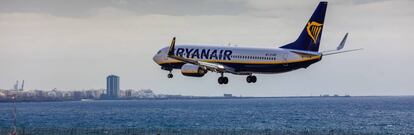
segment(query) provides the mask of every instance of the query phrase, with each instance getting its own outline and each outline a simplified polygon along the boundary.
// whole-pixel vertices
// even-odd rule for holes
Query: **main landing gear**
[[[253,75],[249,75],[249,77],[248,75],[246,79],[247,83],[256,83],[257,79],[257,77]]]
[[[228,80],[229,82],[228,78],[223,76],[223,73],[221,73],[221,77],[218,78],[218,82],[220,85],[223,84],[228,84]]]

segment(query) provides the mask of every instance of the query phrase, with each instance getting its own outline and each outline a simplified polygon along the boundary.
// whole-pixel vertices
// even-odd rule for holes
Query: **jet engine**
[[[186,76],[196,77],[200,77],[204,76],[207,72],[208,71],[196,65],[190,64],[184,64],[181,68],[181,73]]]

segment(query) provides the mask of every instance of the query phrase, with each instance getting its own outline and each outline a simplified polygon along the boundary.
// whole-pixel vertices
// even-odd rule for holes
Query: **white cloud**
[[[158,65],[152,62],[152,56],[158,49],[167,45],[173,36],[178,36],[177,43],[214,44],[237,44],[243,46],[268,47],[276,47],[295,39],[303,27],[317,3],[309,1],[303,2],[293,1],[289,2],[267,3],[269,1],[246,1],[247,10],[239,14],[179,14],[171,15],[161,12],[141,14],[127,8],[108,6],[90,9],[85,12],[89,16],[75,17],[43,12],[4,12],[0,14],[0,61],[2,65],[0,69],[0,88],[10,88],[16,79],[26,79],[28,88],[43,88],[47,89],[56,88],[67,89],[100,88],[105,86],[105,76],[111,73],[121,75],[122,88],[152,88],[164,93],[175,93],[201,95],[220,95],[224,93],[233,93],[237,95],[275,96],[284,95],[303,95],[327,93],[350,93],[354,95],[391,94],[401,95],[414,93],[406,90],[413,89],[408,80],[413,74],[411,60],[414,47],[410,45],[413,28],[413,1],[384,1],[368,3],[342,2],[331,2],[328,10],[327,19],[323,34],[322,49],[334,48],[346,31],[351,33],[347,46],[349,48],[365,48],[364,51],[329,57],[305,70],[300,70],[285,74],[271,75],[259,75],[259,83],[251,85],[244,82],[245,77],[230,75],[230,85],[221,87],[216,84],[217,74],[211,73],[204,78],[196,79],[176,75],[174,80],[165,79],[167,72],[160,70]],[[239,3],[244,1],[230,1]]]

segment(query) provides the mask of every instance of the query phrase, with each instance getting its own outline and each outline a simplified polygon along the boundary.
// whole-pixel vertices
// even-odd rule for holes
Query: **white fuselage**
[[[285,72],[308,66],[313,63],[319,61],[322,55],[308,55],[297,53],[287,49],[275,48],[258,48],[236,47],[214,46],[188,45],[178,45],[175,47],[174,54],[177,56],[198,61],[221,64],[232,68],[236,71],[242,73],[276,73]],[[168,47],[164,47],[152,58],[156,63],[167,68],[180,68],[184,63],[178,60],[167,57]]]

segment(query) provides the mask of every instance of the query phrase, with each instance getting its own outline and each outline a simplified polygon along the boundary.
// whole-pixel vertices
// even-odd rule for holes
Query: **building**
[[[132,89],[127,89],[129,90],[124,90],[124,95],[123,96],[128,98],[133,96],[132,95],[132,94],[134,90]]]
[[[119,82],[119,77],[115,75],[109,75],[107,78],[107,90],[106,88],[107,93],[106,94],[108,98],[118,98],[118,94],[120,89]]]
[[[0,92],[0,97],[6,97],[6,95],[4,93]]]
[[[232,94],[224,94],[223,96],[227,98],[232,97],[233,97]]]
[[[78,100],[84,98],[82,96],[82,92],[80,91],[74,91],[72,96],[74,100],[75,99]]]
[[[102,93],[104,93],[105,90],[101,90],[97,89],[99,90],[89,89],[91,90],[85,90],[83,91],[84,95],[83,97],[87,99],[99,99],[101,97]]]

